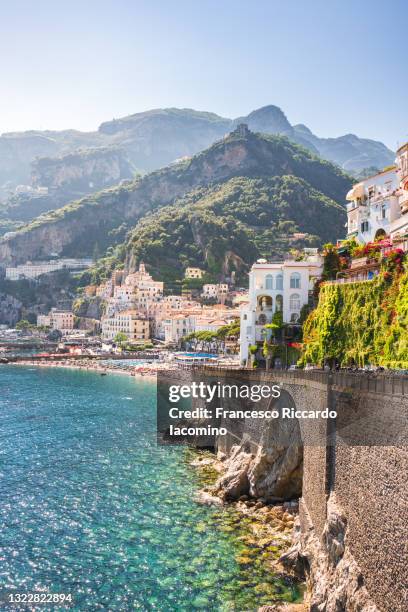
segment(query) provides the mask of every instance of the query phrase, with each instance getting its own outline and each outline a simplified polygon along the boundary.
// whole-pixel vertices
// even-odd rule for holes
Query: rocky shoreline
[[[281,502],[271,502],[263,498],[252,498],[247,495],[242,495],[236,500],[229,500],[226,496],[222,485],[227,466],[226,457],[219,453],[219,458],[209,452],[200,453],[191,461],[191,465],[198,470],[206,484],[198,491],[196,499],[198,503],[224,508],[231,509],[246,532],[238,537],[243,546],[241,552],[236,558],[237,563],[244,569],[254,563],[261,564],[267,572],[295,585],[303,595],[295,603],[284,603],[264,584],[259,585],[254,589],[263,590],[270,596],[270,603],[261,606],[259,610],[263,612],[273,611],[300,612],[306,612],[309,608],[303,583],[293,570],[280,562],[293,544],[293,534],[299,511],[299,505],[297,500]]]

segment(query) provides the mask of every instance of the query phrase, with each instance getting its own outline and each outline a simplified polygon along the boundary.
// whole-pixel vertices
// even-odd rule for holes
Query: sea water
[[[292,601],[298,596],[297,589],[258,567],[243,567],[237,561],[241,548],[239,519],[225,510],[199,505],[193,500],[198,484],[197,473],[187,460],[185,448],[156,445],[155,383],[114,374],[102,377],[97,373],[65,369],[0,366],[0,591],[61,593],[72,594],[74,610],[157,610],[164,611],[215,610],[256,610],[259,605],[271,601],[271,592],[280,600]]]

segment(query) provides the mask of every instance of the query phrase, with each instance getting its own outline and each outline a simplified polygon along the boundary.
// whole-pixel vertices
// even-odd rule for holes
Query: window
[[[265,276],[265,288],[268,289],[273,289],[273,276],[269,274]]]
[[[295,272],[291,274],[290,279],[290,288],[294,288],[299,289],[301,286],[301,278],[299,273]]]
[[[369,222],[367,221],[363,221],[361,224],[361,232],[364,233],[369,231]]]
[[[381,218],[384,219],[386,218],[386,207],[384,206],[382,206],[381,213]]]
[[[247,320],[247,314],[244,314],[243,316],[243,320]]]
[[[295,310],[299,311],[301,307],[300,302],[300,295],[296,293],[295,293],[290,296],[290,310],[293,311]]]
[[[296,313],[292,313],[291,315],[290,322],[292,323],[296,323],[298,321],[299,317],[300,316]]]
[[[278,274],[276,278],[276,289],[279,290],[283,290],[283,276],[282,274]]]
[[[281,295],[277,295],[276,298],[276,311],[278,312],[282,312],[283,308],[283,296]]]

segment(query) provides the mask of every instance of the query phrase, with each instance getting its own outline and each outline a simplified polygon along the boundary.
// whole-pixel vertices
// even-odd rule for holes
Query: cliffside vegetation
[[[344,284],[328,284],[321,287],[318,306],[310,315],[304,325],[304,362],[321,364],[329,360],[336,360],[343,365],[354,364],[361,366],[369,364],[393,368],[408,368],[408,270],[400,269],[393,256],[380,274],[374,280]]]
[[[213,277],[228,276],[234,271],[239,274],[248,270],[249,265],[259,257],[280,258],[293,247],[319,246],[329,238],[341,233],[345,215],[342,207],[310,186],[303,180],[293,176],[269,178],[235,178],[221,185],[196,190],[170,207],[166,207],[140,221],[131,235],[127,245],[127,252],[136,260],[149,262],[154,273],[162,278],[180,277],[187,265],[204,267]]]

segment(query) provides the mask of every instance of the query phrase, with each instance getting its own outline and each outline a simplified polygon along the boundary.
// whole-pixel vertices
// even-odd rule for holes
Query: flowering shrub
[[[393,271],[402,272],[404,260],[405,260],[405,254],[403,250],[399,248],[395,248],[387,253],[384,257],[383,260],[384,267],[391,272]]]
[[[359,247],[354,250],[353,255],[354,258],[358,258],[366,256],[371,258],[378,259],[380,255],[382,247],[380,243],[370,242],[366,244]]]

